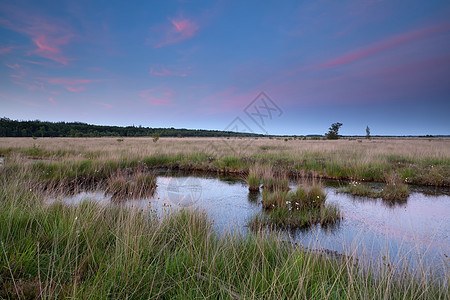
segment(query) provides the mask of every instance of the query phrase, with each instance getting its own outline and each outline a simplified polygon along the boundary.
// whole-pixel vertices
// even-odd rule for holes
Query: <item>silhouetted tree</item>
[[[369,126],[366,126],[366,138],[369,139],[371,138],[370,131],[370,130]]]
[[[155,143],[159,140],[160,136],[160,134],[155,132],[155,133],[152,134],[153,142],[155,142]]]
[[[330,126],[328,133],[325,134],[328,139],[339,139],[339,135],[338,132],[340,128],[343,124],[338,122],[331,124],[331,128]]]

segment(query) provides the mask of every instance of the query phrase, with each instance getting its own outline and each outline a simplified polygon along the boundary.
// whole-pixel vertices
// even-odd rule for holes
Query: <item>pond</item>
[[[291,231],[279,230],[286,239],[310,249],[326,249],[365,258],[369,261],[385,262],[389,260],[391,264],[398,265],[407,261],[408,265],[413,268],[420,264],[428,265],[431,270],[448,274],[448,267],[450,251],[450,190],[446,188],[441,189],[422,187],[410,187],[411,194],[406,200],[394,202],[353,196],[337,192],[340,185],[345,185],[345,182],[330,181],[326,183],[327,202],[338,204],[344,219],[338,224],[324,228],[319,225],[306,229]],[[218,232],[238,232],[246,234],[249,230],[246,224],[251,217],[261,212],[261,193],[249,193],[247,184],[240,179],[203,175],[188,175],[167,173],[157,177],[157,189],[152,198],[122,201],[119,205],[141,209],[150,209],[160,215],[169,209],[185,207],[197,208],[206,211]],[[103,203],[118,205],[100,190],[95,192],[85,192],[62,199],[67,204],[76,204],[86,199]]]

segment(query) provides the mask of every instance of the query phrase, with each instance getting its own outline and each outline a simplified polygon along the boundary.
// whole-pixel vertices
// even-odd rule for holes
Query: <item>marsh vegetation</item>
[[[1,139],[0,152],[6,157],[0,169],[0,237],[1,249],[0,298],[168,298],[175,297],[198,298],[278,298],[368,299],[391,298],[437,299],[448,297],[449,277],[431,275],[426,266],[414,268],[391,264],[386,257],[378,263],[360,264],[352,254],[336,255],[311,251],[286,241],[278,232],[257,228],[250,234],[218,233],[207,215],[200,211],[175,210],[162,216],[151,211],[87,202],[72,206],[60,202],[46,203],[50,193],[72,194],[81,190],[103,189],[118,197],[133,194],[147,197],[157,187],[153,170],[160,167],[189,170],[202,170],[241,175],[254,174],[248,185],[262,190],[263,202],[271,222],[294,227],[298,224],[326,224],[340,217],[339,209],[326,203],[326,194],[319,180],[300,183],[289,191],[289,179],[294,177],[311,179],[330,178],[375,180],[390,185],[406,182],[448,186],[449,158],[448,140],[388,141],[368,140],[361,143],[350,141],[283,141],[264,139],[253,140],[244,152],[231,155],[227,145],[239,146],[247,140],[230,139],[227,144],[215,139],[160,139],[156,144],[150,139],[124,139],[120,143],[115,139]],[[215,154],[204,151],[212,141],[219,150]],[[299,211],[308,218],[303,219],[290,213]],[[405,143],[417,143],[417,147],[404,147]],[[262,172],[253,169],[257,164]],[[259,219],[260,225],[268,220]],[[398,194],[389,190],[386,194]]]

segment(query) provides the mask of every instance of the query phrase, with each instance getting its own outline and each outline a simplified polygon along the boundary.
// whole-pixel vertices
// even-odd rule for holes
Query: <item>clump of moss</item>
[[[351,194],[354,196],[366,197],[377,198],[379,195],[372,187],[367,184],[355,181],[352,181],[348,186],[341,190],[342,192]]]
[[[314,182],[314,183],[299,185],[295,191],[289,191],[278,189],[271,191],[264,188],[263,193],[262,207],[265,211],[261,214],[255,216],[248,224],[250,228],[256,229],[262,226],[271,226],[291,228],[290,229],[307,227],[314,224],[319,224],[323,225],[334,224],[342,218],[338,207],[334,205],[329,205],[325,204],[326,198],[322,184]]]
[[[386,175],[386,185],[383,190],[379,194],[382,199],[387,200],[401,200],[407,198],[409,195],[408,186],[404,183],[402,181],[401,177],[394,173]]]
[[[108,177],[106,192],[111,195],[113,200],[123,200],[128,198],[133,199],[147,197],[151,197],[156,189],[156,175],[149,173],[139,172],[131,175],[124,171],[120,171]]]
[[[397,174],[393,173],[389,174],[385,177],[386,184],[384,188],[380,191],[375,190],[375,189],[367,184],[362,183],[353,181],[345,188],[340,191],[351,194],[355,196],[367,197],[374,198],[381,198],[384,200],[389,200],[389,201],[406,199],[409,195],[408,187],[407,184],[403,183],[402,178]]]
[[[262,179],[263,187],[264,189],[269,191],[282,190],[288,191],[290,189],[289,186],[289,179],[287,175],[288,174],[281,174],[275,175],[272,169],[272,168],[267,167],[263,170],[262,175]]]

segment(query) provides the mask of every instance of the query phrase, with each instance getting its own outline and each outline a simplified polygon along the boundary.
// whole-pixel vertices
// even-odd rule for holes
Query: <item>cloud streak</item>
[[[36,55],[59,63],[66,66],[72,59],[67,57],[63,52],[62,48],[67,45],[75,36],[68,25],[61,21],[50,18],[46,16],[40,16],[27,12],[22,9],[12,6],[4,6],[3,9],[8,15],[8,19],[0,19],[0,25],[13,31],[16,31],[29,37],[36,48],[28,52],[29,55]],[[10,46],[8,52],[12,50]]]
[[[11,52],[15,47],[11,46],[7,46],[9,47],[1,47],[0,50],[0,55],[6,54]],[[0,23],[1,25],[1,21]]]
[[[111,104],[102,102],[93,102],[93,103],[103,107],[107,109],[111,109],[113,106]]]
[[[420,30],[412,31],[394,36],[388,39],[371,45],[365,48],[358,50],[354,51],[326,62],[319,66],[324,69],[337,67],[343,65],[358,61],[360,60],[377,54],[390,49],[407,43],[414,40],[436,33],[449,30],[450,28],[450,23],[449,23],[438,26],[432,27]]]
[[[155,106],[174,106],[173,102],[172,104],[172,99],[176,92],[170,89],[161,87],[157,87],[157,88],[148,89],[146,90],[142,90],[139,95],[142,98],[147,102]]]
[[[47,83],[52,85],[61,86],[68,91],[76,93],[81,92],[86,90],[86,85],[93,83],[102,81],[103,80],[95,79],[91,79],[69,78],[61,78],[55,77],[57,78],[37,78]]]
[[[183,17],[178,18],[168,18],[171,24],[167,26],[168,25],[163,26],[162,30],[164,35],[161,41],[160,41],[154,45],[154,48],[159,48],[178,43],[191,38],[194,37],[197,32],[200,28],[198,24],[193,21]]]
[[[162,77],[169,76],[175,76],[184,77],[188,76],[187,72],[176,71],[170,70],[167,68],[163,66],[159,68],[158,67],[159,71],[156,67],[151,67],[150,70],[150,74],[156,76]]]

